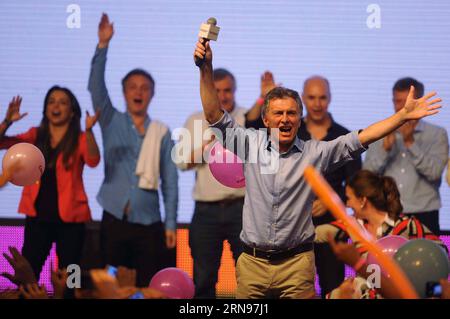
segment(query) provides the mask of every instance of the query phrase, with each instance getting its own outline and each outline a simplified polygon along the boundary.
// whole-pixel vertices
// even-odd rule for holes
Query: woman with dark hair
[[[415,217],[402,214],[403,208],[400,199],[399,191],[393,178],[386,176],[381,176],[367,170],[361,170],[351,178],[346,187],[347,207],[351,208],[358,223],[370,234],[377,239],[391,235],[401,236],[410,239],[422,238],[434,241],[446,250],[446,246],[440,241],[439,237],[435,235]],[[328,236],[331,234],[336,241],[342,241],[346,242],[351,236],[347,231],[345,224],[340,221],[334,221],[334,222],[316,227],[316,235],[315,242],[328,242]],[[355,281],[351,280],[343,283],[340,288],[333,290],[328,296],[332,298],[337,298],[342,297],[344,289],[350,283],[359,287],[358,289],[352,289],[357,297],[371,298],[375,298],[379,297],[373,289],[368,289],[364,280],[357,276]],[[367,250],[356,242],[356,246],[361,254],[366,254]]]
[[[22,99],[18,96],[14,98],[9,105],[5,119],[0,125],[0,149],[6,149],[17,143],[24,142],[36,145],[43,153],[46,163],[45,169],[39,183],[24,187],[18,211],[26,215],[23,247],[22,254],[30,263],[38,279],[53,242],[55,243],[58,257],[59,268],[65,268],[71,264],[79,264],[84,240],[85,223],[91,219],[87,196],[83,184],[82,176],[84,164],[93,167],[97,166],[100,160],[100,153],[92,129],[97,120],[98,114],[91,116],[86,111],[86,131],[82,132],[80,126],[81,108],[74,94],[67,88],[53,86],[47,93],[44,101],[43,116],[39,127],[33,127],[25,133],[9,137],[4,134],[11,124],[23,118],[26,114],[20,114],[20,107]]]
[[[438,237],[434,234],[416,218],[402,214],[403,208],[400,199],[399,191],[393,178],[386,176],[381,176],[367,170],[361,170],[352,177],[346,187],[347,206],[353,210],[354,216],[364,229],[377,239],[383,237],[390,235],[395,235],[402,236],[408,239],[420,238],[424,238],[432,240],[442,244]],[[328,241],[327,234],[330,232],[335,235],[335,240],[346,241],[349,236],[346,231],[346,226],[338,220],[322,227],[316,228],[316,242],[323,242]],[[360,251],[365,251],[362,247]]]

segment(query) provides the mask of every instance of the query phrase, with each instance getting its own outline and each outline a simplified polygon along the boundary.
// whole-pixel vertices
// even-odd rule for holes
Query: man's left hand
[[[331,248],[337,259],[352,267],[358,262],[361,257],[361,255],[358,251],[354,244],[350,244],[341,242],[336,242],[331,234],[329,234],[328,237],[328,241]]]
[[[312,217],[316,218],[324,215],[327,211],[327,209],[320,199],[318,199],[313,202],[312,211]]]
[[[414,86],[411,86],[408,95],[404,108],[400,112],[404,112],[403,115],[404,115],[403,119],[407,121],[412,120],[418,120],[424,117],[436,114],[442,106],[440,103],[442,100],[438,98],[431,99],[438,93],[432,92],[427,94],[420,98],[416,99],[414,98],[415,92]]]
[[[166,230],[165,234],[166,238],[166,244],[167,248],[172,249],[176,247],[176,231],[174,230]]]

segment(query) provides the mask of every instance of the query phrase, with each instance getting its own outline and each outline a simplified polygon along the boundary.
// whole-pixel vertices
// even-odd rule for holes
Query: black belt
[[[218,205],[223,207],[225,206],[229,206],[236,203],[245,201],[244,200],[243,196],[238,198],[233,198],[216,201],[208,201],[210,202],[204,201],[196,201],[196,203],[203,205]]]
[[[246,245],[246,244],[242,243],[244,252],[255,257],[265,259],[272,261],[280,260],[289,258],[293,256],[304,252],[311,251],[314,249],[313,243],[305,243],[301,244],[294,248],[284,251],[279,251],[269,252],[260,250]]]

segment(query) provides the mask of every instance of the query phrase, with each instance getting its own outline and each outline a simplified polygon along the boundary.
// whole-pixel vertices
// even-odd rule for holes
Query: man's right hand
[[[327,212],[327,208],[326,207],[320,199],[316,199],[313,203],[312,210],[312,216],[313,218],[317,218],[322,216]]]
[[[386,152],[389,152],[392,148],[395,143],[396,139],[395,134],[395,132],[392,133],[386,136],[383,140],[383,147]]]
[[[202,66],[207,65],[211,66],[212,64],[212,52],[209,41],[207,41],[203,38],[199,38],[198,43],[197,41],[196,47],[194,53],[194,60],[198,58],[198,59],[202,59],[206,56],[205,60]]]
[[[114,28],[113,23],[110,23],[109,19],[107,14],[103,13],[99,24],[98,33],[99,41],[98,46],[99,48],[103,48],[107,47],[114,33]]]
[[[267,93],[271,91],[274,88],[278,86],[275,83],[273,74],[269,71],[266,71],[261,77],[261,93],[260,97],[264,99],[267,94]]]

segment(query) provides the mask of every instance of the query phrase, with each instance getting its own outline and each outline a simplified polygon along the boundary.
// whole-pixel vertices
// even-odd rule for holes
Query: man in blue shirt
[[[147,114],[147,110],[154,93],[154,82],[150,74],[143,70],[135,69],[128,73],[122,81],[123,91],[127,106],[127,111],[123,113],[113,107],[106,86],[104,77],[108,45],[114,31],[107,15],[103,13],[98,30],[99,42],[92,61],[88,88],[96,111],[100,111],[99,121],[102,132],[105,167],[105,177],[97,198],[104,211],[101,226],[101,247],[105,264],[120,265],[137,270],[137,285],[145,287],[156,272],[165,266],[160,263],[166,248],[174,248],[176,244],[176,224],[178,197],[178,180],[177,169],[171,158],[171,150],[174,144],[169,130],[160,138],[159,174],[165,209],[165,228],[161,220],[158,189],[140,189],[140,181],[136,171],[136,167],[146,132],[152,121]]]
[[[379,174],[392,176],[397,184],[405,214],[413,215],[431,230],[434,234],[439,235],[440,231],[439,220],[439,211],[441,204],[439,190],[444,169],[447,162],[449,149],[448,135],[445,129],[436,125],[420,120],[407,123],[394,132],[369,147],[363,167]],[[402,78],[397,81],[393,88],[393,98],[394,108],[397,113],[405,104],[409,87],[415,86],[416,98],[422,97],[424,93],[424,84],[412,78]]]
[[[330,84],[327,78],[317,76],[312,76],[305,80],[303,87],[302,100],[307,111],[307,115],[301,119],[300,125],[297,135],[301,140],[306,141],[313,139],[323,141],[331,141],[338,137],[349,133],[350,131],[336,122],[330,113],[328,112],[331,101],[331,95]],[[341,285],[344,280],[345,270],[345,265],[336,258],[328,243],[317,243],[316,241],[314,248],[316,268],[319,279],[322,298],[323,298],[334,289]],[[361,158],[358,156],[354,161],[350,161],[338,168],[328,173],[324,177],[333,189],[345,203],[345,183],[362,167]],[[264,124],[261,115],[261,108],[263,105],[265,96],[270,90],[276,86],[271,72],[265,72],[261,79],[261,96],[249,112],[246,113],[246,117],[245,128],[264,128]],[[314,200],[312,208],[312,212],[313,222],[315,226],[327,224],[335,220],[333,216],[319,200]]]
[[[212,61],[212,52],[208,42],[201,38],[197,43],[193,59],[205,59],[200,68],[200,91],[203,109],[206,119],[216,131],[216,138],[238,155],[245,160],[244,169],[246,180],[246,190],[243,214],[243,229],[240,237],[243,242],[244,252],[237,261],[236,272],[238,286],[236,296],[240,298],[311,298],[315,296],[314,283],[315,272],[313,248],[314,230],[311,215],[311,211],[314,195],[303,177],[304,169],[309,165],[313,164],[324,173],[354,158],[364,151],[366,146],[390,133],[406,122],[434,114],[438,112],[440,99],[431,99],[436,93],[431,93],[420,99],[413,99],[414,87],[411,88],[404,108],[391,117],[372,125],[361,131],[354,131],[328,142],[312,140],[304,142],[297,137],[302,111],[302,103],[297,92],[283,88],[275,88],[267,94],[262,111],[264,124],[269,130],[269,134],[265,131],[247,130],[239,126],[229,114],[222,110],[214,85]]]

